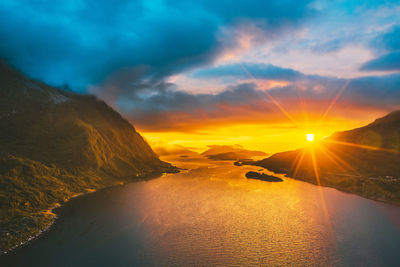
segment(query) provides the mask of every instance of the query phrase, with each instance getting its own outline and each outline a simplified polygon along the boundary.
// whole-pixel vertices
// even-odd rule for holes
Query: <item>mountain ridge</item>
[[[346,131],[338,132],[333,134],[326,139],[333,140],[344,141],[352,143],[390,149],[399,150],[400,152],[400,110],[396,110],[391,112],[385,116],[377,119],[371,123],[365,126]]]
[[[277,153],[263,160],[246,163],[263,167],[275,172],[285,174],[289,177],[315,184],[331,187],[347,192],[358,194],[367,198],[393,203],[400,204],[400,110],[396,110],[381,118],[363,127],[335,133],[323,140],[313,143],[309,146],[291,151]]]
[[[112,185],[133,181],[165,172],[173,172],[177,169],[170,164],[160,160],[143,138],[128,121],[104,102],[93,96],[81,95],[49,86],[39,81],[30,79],[3,63],[0,66],[0,130],[0,192],[0,230],[2,234],[0,240],[0,251],[5,251],[37,234],[48,226],[56,216],[49,211],[59,203],[67,201],[72,196]]]

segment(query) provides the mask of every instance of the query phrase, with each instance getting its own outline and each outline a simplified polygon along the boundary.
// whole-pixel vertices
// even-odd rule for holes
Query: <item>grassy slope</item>
[[[131,181],[152,173],[159,173],[175,170],[170,164],[161,161],[144,140],[135,130],[131,124],[103,102],[91,96],[83,96],[59,90],[29,79],[6,66],[0,65],[0,223],[0,250],[6,250],[36,234],[53,220],[54,215],[47,211],[57,204],[67,200],[77,194],[127,181]]]

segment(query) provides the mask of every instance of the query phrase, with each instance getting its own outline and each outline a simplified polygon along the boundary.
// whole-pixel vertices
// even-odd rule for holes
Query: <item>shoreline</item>
[[[38,239],[43,235],[51,230],[52,226],[56,223],[56,221],[59,217],[55,211],[56,209],[61,208],[67,204],[70,200],[75,198],[93,193],[98,191],[99,190],[109,188],[114,186],[123,185],[123,183],[121,184],[113,185],[102,188],[96,189],[89,189],[87,192],[83,193],[79,193],[75,194],[69,198],[68,199],[68,200],[62,203],[57,203],[52,207],[49,209],[41,211],[40,213],[45,214],[50,214],[52,217],[51,221],[47,224],[45,228],[41,229],[39,229],[37,233],[31,236],[27,239],[19,244],[16,245],[5,251],[0,251],[0,256],[9,254],[10,253],[27,245],[28,245]]]
[[[55,205],[49,209],[41,211],[42,214],[50,214],[52,217],[50,222],[44,228],[38,229],[37,233],[31,236],[22,242],[13,246],[9,249],[5,251],[0,251],[0,256],[6,256],[10,253],[29,245],[36,240],[44,236],[44,234],[49,232],[54,228],[55,224],[60,217],[60,213],[57,213],[57,209],[63,207],[70,202],[70,200],[76,198],[112,188],[119,186],[123,186],[131,183],[147,181],[159,178],[176,173],[177,172],[163,172],[159,173],[148,173],[147,175],[137,176],[136,175],[135,180],[127,181],[121,181],[117,183],[109,185],[96,189],[86,189],[86,192],[83,192],[72,195],[67,201],[59,203],[55,203]],[[400,202],[392,202],[378,197],[378,198],[367,197],[352,191],[342,190],[336,187],[329,185],[319,185],[305,179],[297,179],[290,177],[283,173],[277,173],[265,167],[249,164],[250,165],[260,167],[278,177],[280,177],[318,186],[334,189],[341,192],[354,195],[369,200],[384,204],[391,205],[398,207],[400,206]],[[232,167],[236,167],[233,164]],[[181,171],[184,169],[178,169]]]
[[[50,229],[54,224],[58,218],[58,216],[54,213],[52,212],[56,207],[53,208],[45,211],[42,213],[47,213],[49,212],[53,214],[53,216],[51,221],[44,229],[40,229],[38,233],[34,235],[29,237],[26,241],[21,242],[21,243],[16,245],[5,251],[0,251],[0,256],[6,255],[18,249],[23,247],[23,246],[27,245],[40,237],[45,233],[49,231]]]
[[[56,222],[59,217],[56,211],[57,209],[61,208],[70,202],[70,200],[83,196],[84,196],[104,190],[119,186],[122,186],[131,183],[147,181],[163,177],[166,175],[177,173],[178,172],[171,172],[152,172],[142,175],[138,176],[134,176],[136,180],[128,181],[121,181],[117,183],[109,185],[96,189],[91,189],[93,188],[86,189],[86,192],[77,193],[68,198],[66,201],[55,203],[50,209],[44,210],[39,213],[44,214],[50,214],[52,217],[50,222],[43,228],[39,228],[36,234],[30,236],[25,240],[20,243],[15,245],[8,249],[4,251],[0,250],[0,257],[5,256],[22,248],[30,244],[36,240],[40,238],[46,233],[48,233],[52,229]]]
[[[258,165],[248,164],[243,164],[246,165],[255,166],[260,167],[264,169],[269,172],[273,173],[273,174],[278,176],[283,176],[284,178],[291,179],[297,181],[303,182],[317,186],[325,187],[334,189],[344,193],[352,194],[369,200],[375,201],[379,203],[382,203],[395,206],[400,208],[400,200],[394,200],[396,201],[386,199],[378,196],[377,197],[369,196],[357,193],[357,192],[349,190],[345,190],[338,187],[336,187],[332,185],[321,184],[319,185],[315,182],[308,180],[310,179],[304,178],[305,179],[299,178],[295,178],[291,177],[286,173],[278,173],[272,170],[262,166]]]

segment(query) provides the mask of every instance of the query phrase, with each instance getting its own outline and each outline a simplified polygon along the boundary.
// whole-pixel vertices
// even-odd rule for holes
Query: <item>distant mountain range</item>
[[[57,203],[67,200],[74,195],[107,186],[137,179],[148,175],[177,170],[173,166],[160,160],[145,141],[129,122],[105,103],[93,96],[81,95],[58,89],[28,78],[1,62],[0,67],[0,234],[0,250],[5,250],[35,234],[51,222],[54,216],[46,211],[52,208]]]
[[[366,126],[348,131],[338,132],[323,140],[314,143],[308,147],[286,152],[277,153],[268,158],[252,163],[269,169],[275,172],[284,173],[291,177],[313,183],[318,183],[314,173],[316,169],[321,185],[334,187],[344,191],[357,193],[366,197],[386,201],[400,203],[400,109],[383,117]]]
[[[200,154],[212,160],[243,160],[250,159],[254,157],[258,157],[267,156],[267,154],[261,151],[257,151],[247,150],[242,147],[243,146],[237,145],[233,146],[223,145],[210,145],[208,150],[207,150]]]
[[[153,147],[154,151],[160,156],[182,156],[193,157],[197,157],[200,155],[191,148],[190,148],[179,145],[167,145],[169,146],[159,147],[161,146],[155,147]]]

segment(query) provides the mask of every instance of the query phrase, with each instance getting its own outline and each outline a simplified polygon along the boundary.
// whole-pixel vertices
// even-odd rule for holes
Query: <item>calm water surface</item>
[[[244,174],[255,167],[234,167],[231,162],[205,162],[185,164],[189,171],[143,182],[139,182],[104,190],[72,200],[58,211],[62,215],[51,231],[32,243],[0,259],[0,266],[210,266],[221,265],[260,266],[400,266],[400,208],[364,199],[357,196],[288,179],[281,183],[273,183],[245,179]]]

